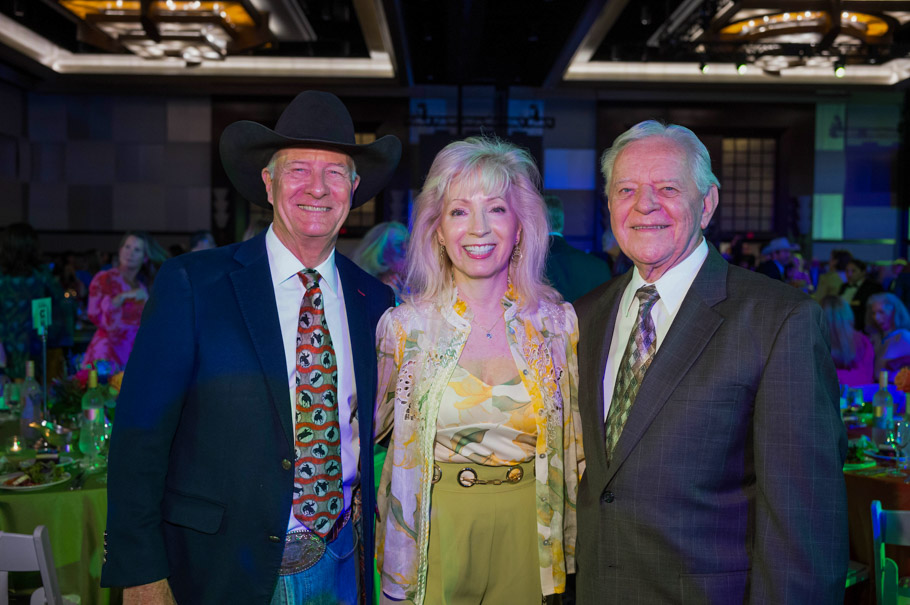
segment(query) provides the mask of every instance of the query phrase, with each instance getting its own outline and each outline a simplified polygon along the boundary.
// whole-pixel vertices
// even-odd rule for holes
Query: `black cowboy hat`
[[[270,207],[261,174],[275,152],[283,148],[300,147],[326,148],[347,154],[353,159],[360,182],[354,194],[352,206],[357,207],[373,197],[386,186],[398,165],[401,154],[401,144],[397,136],[387,135],[369,144],[359,145],[355,143],[355,133],[352,118],[344,105],[334,94],[318,91],[306,91],[301,93],[285,108],[273,130],[253,121],[240,121],[230,124],[223,132],[220,141],[220,153],[223,165],[231,181],[245,199],[263,207]]]

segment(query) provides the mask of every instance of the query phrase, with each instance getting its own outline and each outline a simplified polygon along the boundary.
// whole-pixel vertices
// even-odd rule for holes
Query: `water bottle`
[[[29,426],[33,423],[40,424],[43,419],[43,392],[41,387],[35,379],[35,366],[34,361],[27,361],[26,366],[26,376],[24,381],[20,386],[20,400],[21,404],[20,427],[21,434],[29,446],[41,435],[40,431]]]
[[[879,379],[879,388],[873,396],[874,421],[873,440],[879,444],[883,443],[889,431],[893,428],[894,406],[893,399],[888,389],[888,371],[881,371]]]
[[[82,416],[80,426],[79,448],[85,459],[83,466],[90,468],[100,467],[99,454],[105,438],[104,425],[104,415],[105,397],[98,385],[97,370],[90,370],[88,389],[82,398]]]

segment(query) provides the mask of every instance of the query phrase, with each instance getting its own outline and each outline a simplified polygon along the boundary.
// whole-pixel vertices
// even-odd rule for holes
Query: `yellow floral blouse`
[[[438,412],[443,393],[450,382],[471,329],[468,307],[454,294],[443,307],[428,303],[417,305],[408,303],[386,311],[377,328],[379,375],[376,410],[376,438],[382,441],[391,430],[389,449],[378,487],[377,552],[383,592],[394,599],[406,599],[421,605],[425,596],[431,483]],[[520,311],[512,289],[502,298],[506,330],[513,358],[536,414],[536,453],[535,464],[538,540],[542,594],[564,593],[567,573],[575,572],[574,553],[576,537],[576,497],[579,478],[584,468],[577,397],[577,318],[571,305],[543,303],[533,312]]]
[[[444,391],[437,415],[436,438],[434,460],[444,462],[473,463],[488,466],[507,466],[531,461],[535,457],[537,427],[535,411],[528,392],[518,375],[504,384],[488,385],[460,365],[456,365],[450,382]]]

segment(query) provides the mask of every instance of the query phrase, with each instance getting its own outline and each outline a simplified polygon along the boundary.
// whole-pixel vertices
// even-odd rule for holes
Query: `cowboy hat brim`
[[[256,122],[250,121],[241,121],[230,124],[224,131],[220,141],[220,154],[225,171],[235,187],[245,199],[260,206],[270,207],[261,172],[279,149],[309,147],[336,150],[348,155],[353,159],[360,182],[353,196],[352,207],[358,207],[376,195],[388,184],[396,169],[401,155],[401,144],[397,137],[388,135],[366,145],[349,144],[315,138],[295,138],[282,135]]]

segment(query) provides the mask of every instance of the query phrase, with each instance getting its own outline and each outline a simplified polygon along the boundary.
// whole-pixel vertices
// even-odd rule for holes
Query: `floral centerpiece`
[[[894,379],[894,385],[899,390],[906,393],[910,393],[910,367],[903,367],[897,374]]]
[[[49,387],[50,391],[48,401],[50,415],[59,421],[76,418],[82,411],[82,399],[88,388],[89,374],[92,369],[97,370],[99,386],[108,390],[107,396],[114,400],[119,393],[123,372],[117,370],[116,365],[110,362],[99,360],[94,362],[88,367],[82,368],[73,375],[63,378],[54,379]]]

